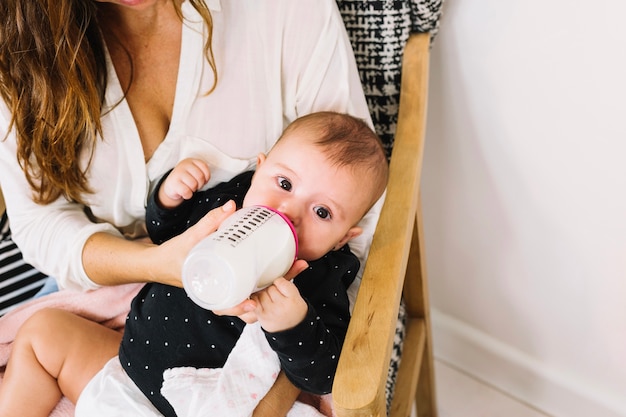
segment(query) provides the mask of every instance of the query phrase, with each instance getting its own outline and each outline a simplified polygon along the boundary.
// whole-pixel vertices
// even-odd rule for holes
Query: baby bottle
[[[291,268],[297,253],[297,237],[292,223],[281,213],[265,206],[251,206],[237,211],[223,222],[217,231],[211,234],[197,244],[190,252],[183,265],[182,276],[183,286],[190,298],[197,304],[205,309],[214,310],[230,308],[245,300],[250,294],[269,285],[277,278],[284,275]]]

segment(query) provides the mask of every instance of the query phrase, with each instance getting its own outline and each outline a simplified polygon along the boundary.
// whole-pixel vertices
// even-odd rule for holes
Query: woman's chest
[[[172,119],[176,97],[180,56],[180,36],[175,36],[165,42],[149,43],[138,52],[131,55],[119,47],[111,49],[110,53],[119,84],[124,92],[124,99],[132,116],[144,154],[144,160],[148,161],[168,133]]]

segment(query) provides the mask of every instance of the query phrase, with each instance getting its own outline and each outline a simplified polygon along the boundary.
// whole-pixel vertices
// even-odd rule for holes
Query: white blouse
[[[0,144],[0,184],[4,193],[14,239],[23,252],[25,261],[57,279],[61,287],[97,288],[85,273],[82,263],[82,251],[87,239],[97,231],[133,237],[145,236],[144,218],[147,196],[161,176],[182,158],[193,156],[206,158],[211,169],[211,186],[253,166],[257,153],[268,151],[280,135],[285,126],[299,116],[318,110],[343,111],[370,120],[349,41],[334,0],[275,0],[271,2],[242,0],[207,0],[213,19],[213,50],[217,66],[218,82],[215,91],[206,95],[213,82],[213,74],[204,57],[203,47],[207,31],[200,16],[188,2],[183,4],[182,46],[174,107],[168,134],[146,164],[138,131],[112,65],[109,60],[109,83],[106,91],[103,136],[97,141],[88,173],[89,186],[96,192],[86,197],[87,207],[59,199],[50,205],[42,206],[32,202],[30,189],[16,158],[16,138],[12,132]],[[351,245],[362,259],[370,241],[377,216],[376,212],[360,241]],[[5,136],[10,118],[7,106],[0,101],[0,138]]]

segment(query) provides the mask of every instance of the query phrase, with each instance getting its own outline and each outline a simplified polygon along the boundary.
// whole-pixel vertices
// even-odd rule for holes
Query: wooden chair
[[[432,344],[420,204],[420,182],[424,144],[429,63],[430,37],[429,33],[411,34],[404,49],[398,122],[390,165],[390,174],[386,198],[374,236],[335,378],[332,394],[334,411],[338,417],[386,416],[407,417],[415,404],[419,417],[434,417],[437,413],[435,399]],[[386,404],[385,388],[401,298],[405,300],[407,312],[406,334],[403,345],[403,351],[389,413]],[[299,393],[282,375],[256,410],[254,415],[284,415]]]
[[[338,417],[367,416],[387,416],[385,388],[401,298],[403,293],[408,315],[402,355],[389,415],[396,417],[408,417],[415,403],[419,417],[436,416],[431,329],[429,314],[428,292],[424,260],[420,200],[420,180],[424,142],[428,79],[430,38],[428,33],[412,34],[406,45],[403,59],[399,117],[390,166],[390,175],[386,199],[374,237],[335,379],[333,390],[334,410]],[[274,387],[255,411],[255,415],[285,415],[299,394],[282,373]]]

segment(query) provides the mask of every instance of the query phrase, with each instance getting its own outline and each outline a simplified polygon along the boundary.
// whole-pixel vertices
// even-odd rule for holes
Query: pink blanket
[[[81,316],[100,323],[108,327],[122,330],[130,307],[131,301],[143,284],[131,284],[120,286],[102,288],[94,291],[84,292],[66,290],[51,294],[28,302],[11,311],[0,319],[0,380],[4,373],[4,369],[10,354],[13,341],[19,328],[24,321],[38,310],[45,308],[59,308],[76,313]],[[49,417],[64,417],[73,416],[74,405],[64,397]]]

